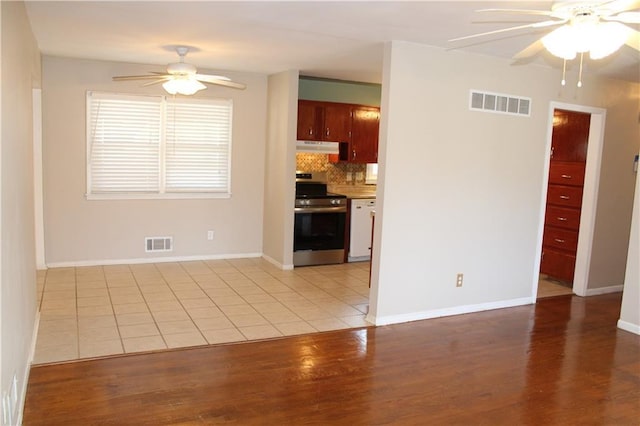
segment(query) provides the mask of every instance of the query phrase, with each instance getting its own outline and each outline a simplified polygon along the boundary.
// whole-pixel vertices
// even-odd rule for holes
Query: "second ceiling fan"
[[[533,43],[515,55],[513,59],[523,59],[534,55],[546,48],[552,55],[568,60],[574,59],[579,54],[589,53],[591,59],[600,59],[607,56],[616,51],[625,44],[640,52],[640,33],[627,24],[640,24],[640,12],[634,10],[640,8],[640,0],[615,0],[606,2],[580,1],[556,2],[549,11],[543,10],[513,9],[482,9],[477,12],[491,12],[530,15],[547,16],[554,19],[456,38],[449,41],[452,42],[518,30],[558,27]]]

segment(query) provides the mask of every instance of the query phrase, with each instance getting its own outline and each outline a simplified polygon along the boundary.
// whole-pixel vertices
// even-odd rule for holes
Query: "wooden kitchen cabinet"
[[[556,161],[582,163],[586,162],[588,136],[590,125],[590,114],[586,113],[557,109],[554,112],[553,124],[552,147],[551,160]]]
[[[346,161],[354,163],[377,163],[379,130],[379,119],[380,117],[379,108],[358,106],[353,108],[352,113],[352,132],[351,143],[349,143]]]
[[[574,275],[580,220],[590,118],[590,114],[560,110],[555,110],[554,115],[554,124],[552,138],[552,148],[549,173],[542,252],[541,273],[545,274],[552,278],[571,283]]]
[[[346,143],[350,142],[351,128],[351,109],[350,105],[337,103],[302,100],[298,100],[297,140],[304,140],[340,142]]]
[[[298,100],[297,140],[323,141],[340,142],[340,155],[330,156],[331,162],[340,161],[355,163],[377,163],[380,113],[380,108],[351,104],[305,100]]]
[[[319,135],[320,133],[320,117],[321,111],[317,106],[315,102],[303,101],[298,101],[298,108],[297,131],[297,140],[321,140]]]
[[[324,118],[323,127],[324,134],[323,136],[325,141],[343,142],[347,143],[351,141],[352,129],[352,124],[351,109],[349,105],[341,104],[326,103],[323,107]]]

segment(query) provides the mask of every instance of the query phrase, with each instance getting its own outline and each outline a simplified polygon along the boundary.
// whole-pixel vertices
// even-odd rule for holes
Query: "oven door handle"
[[[343,206],[339,206],[335,207],[298,207],[294,208],[295,214],[314,213],[346,213],[347,209]]]

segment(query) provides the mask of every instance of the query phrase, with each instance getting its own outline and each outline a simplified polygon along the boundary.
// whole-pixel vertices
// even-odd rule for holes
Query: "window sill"
[[[138,200],[161,199],[226,199],[231,198],[231,193],[188,193],[183,193],[126,193],[92,194],[85,194],[85,198],[90,201],[97,200]]]

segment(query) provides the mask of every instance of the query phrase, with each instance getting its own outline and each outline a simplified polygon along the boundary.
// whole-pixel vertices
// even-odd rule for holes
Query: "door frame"
[[[43,154],[42,137],[42,90],[39,88],[32,89],[33,121],[33,161],[34,183],[34,222],[35,252],[36,268],[40,270],[46,269],[44,234],[44,213],[43,204],[44,200],[43,189],[43,167],[42,158]]]
[[[606,109],[594,107],[552,101],[549,106],[542,196],[540,208],[540,215],[536,269],[533,295],[536,296],[537,292],[542,250],[542,242],[544,231],[544,221],[546,209],[546,205],[553,125],[554,110],[559,109],[585,113],[589,113],[591,117],[588,141],[582,204],[573,285],[573,291],[576,295],[583,296],[587,295],[588,280],[595,226],[597,199],[600,175],[606,115]]]

